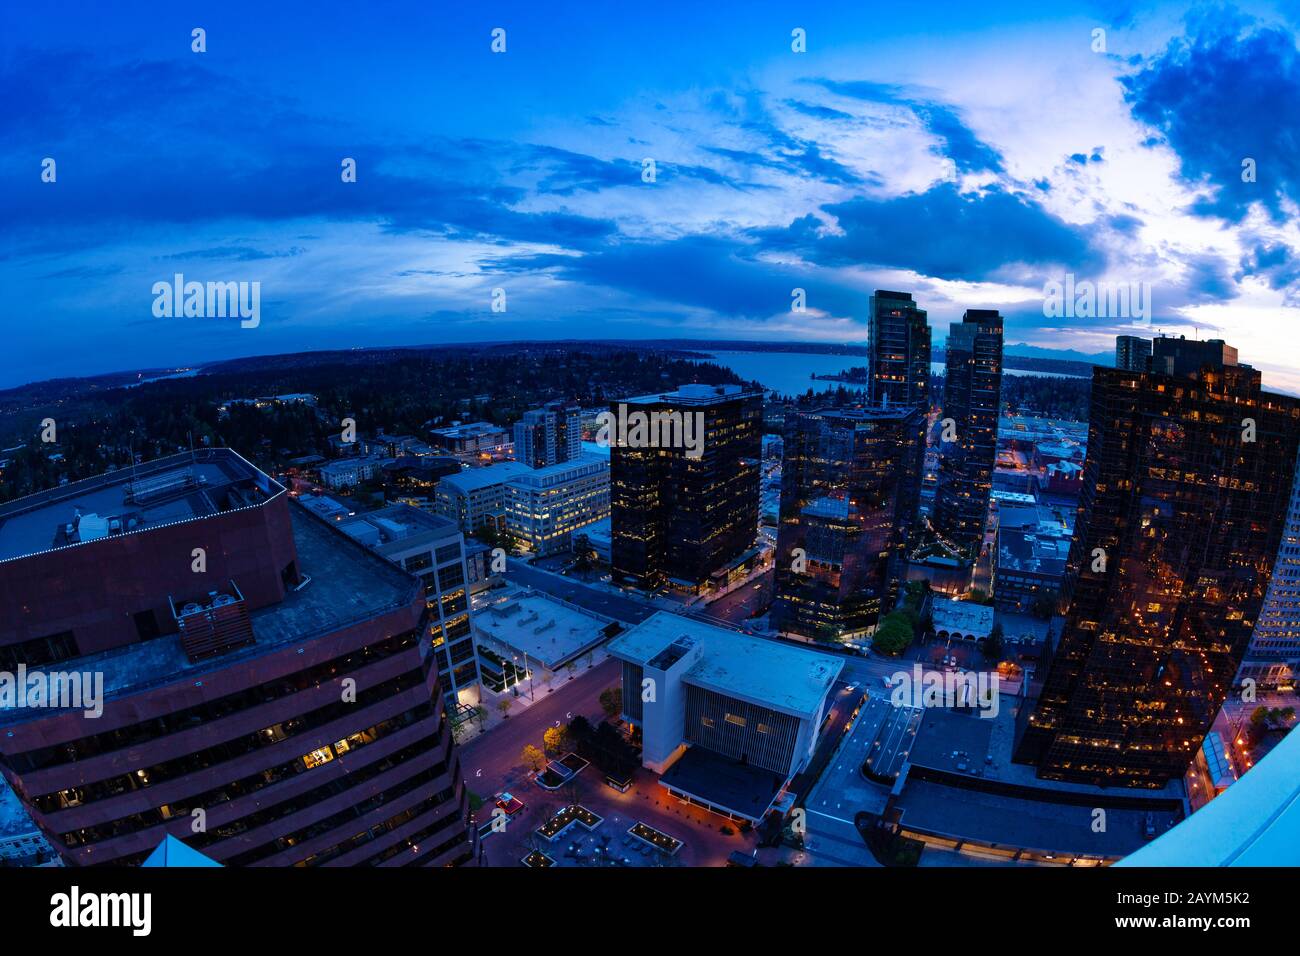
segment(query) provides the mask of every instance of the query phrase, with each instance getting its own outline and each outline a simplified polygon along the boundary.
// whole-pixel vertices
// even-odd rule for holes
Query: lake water
[[[811,374],[826,375],[837,374],[854,367],[866,367],[868,359],[866,355],[836,355],[820,353],[732,351],[708,352],[712,361],[729,368],[744,379],[759,381],[766,388],[787,395],[803,394],[811,387],[818,391],[834,389],[838,383],[812,380]],[[1005,375],[1042,375],[1047,373],[1015,369],[1004,369]],[[944,371],[943,363],[931,363],[931,373],[939,374]]]

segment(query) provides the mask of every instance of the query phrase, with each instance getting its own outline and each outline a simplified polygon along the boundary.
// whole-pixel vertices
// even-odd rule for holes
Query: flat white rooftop
[[[932,618],[934,631],[956,631],[983,637],[991,632],[994,620],[994,608],[969,601],[960,601],[947,598],[935,597],[932,602]]]
[[[473,622],[481,640],[521,654],[553,670],[605,641],[611,621],[555,600],[543,593],[521,588],[503,601],[475,610]]]
[[[840,656],[815,652],[721,628],[688,616],[660,611],[611,642],[606,650],[617,657],[644,665],[683,636],[703,645],[702,655],[684,676],[687,683],[804,718],[814,717],[844,665]]]

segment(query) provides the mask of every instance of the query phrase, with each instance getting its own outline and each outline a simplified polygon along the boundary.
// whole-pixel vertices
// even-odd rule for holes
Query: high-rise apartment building
[[[621,425],[611,437],[611,561],[614,574],[647,587],[667,583],[694,590],[714,583],[753,556],[758,525],[762,395],[735,385],[689,385],[667,393],[637,397],[612,404],[610,416]]]
[[[926,311],[919,309],[909,293],[877,290],[870,300],[869,330],[868,383],[869,396],[872,402],[924,407],[928,405],[928,386],[930,370],[931,334]]]
[[[1293,686],[1300,675],[1300,461],[1298,461],[1289,504],[1267,594],[1237,676],[1236,684],[1240,685],[1247,679],[1254,680],[1258,688],[1272,690],[1286,686]]]
[[[562,402],[550,402],[542,408],[525,412],[513,430],[515,459],[534,468],[541,468],[577,459],[582,454],[582,409],[579,405]]]
[[[1261,390],[1259,371],[1235,363],[1235,351],[1221,345],[1203,350],[1199,366],[1172,340],[1155,340],[1153,369],[1167,357],[1181,375],[1094,368],[1084,482],[1066,586],[1067,618],[1036,709],[1019,729],[1016,760],[1037,764],[1041,777],[1109,785],[1156,788],[1185,771],[1231,686],[1263,606],[1290,499],[1300,430],[1300,402]]]
[[[1127,371],[1147,371],[1152,352],[1152,340],[1138,336],[1128,335],[1118,335],[1116,339],[1116,350],[1115,367]]]
[[[475,836],[467,827],[467,799],[445,712],[437,657],[429,645],[424,587],[326,522],[291,503],[287,490],[230,450],[174,456],[19,499],[0,507],[0,671],[26,670],[26,685],[59,692],[0,709],[0,769],[53,847],[69,865],[140,863],[170,834],[226,865],[446,865],[474,859]],[[83,690],[99,685],[94,708]]]
[[[923,444],[924,414],[919,408],[875,406],[789,413],[786,418],[779,527],[776,555],[776,590],[770,618],[775,628],[826,641],[866,635],[896,602],[903,571],[903,552],[916,516],[920,482],[916,449]]]
[[[934,530],[966,557],[973,560],[979,553],[987,517],[992,476],[995,463],[1002,373],[1003,321],[999,313],[992,310],[967,310],[960,323],[952,323],[945,347],[946,365],[942,414],[944,429],[951,429],[953,440],[943,443],[932,523]]]

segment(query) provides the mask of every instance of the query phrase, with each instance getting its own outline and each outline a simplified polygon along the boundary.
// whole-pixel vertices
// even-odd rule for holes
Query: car
[[[1156,836],[1156,829],[1154,816],[1153,812],[1149,811],[1145,814],[1144,829],[1144,838],[1150,840]]]
[[[882,681],[883,685],[887,688],[892,688],[894,683],[892,676],[883,676]]]
[[[511,816],[521,811],[525,808],[525,804],[520,800],[508,792],[503,792],[496,795],[495,802],[495,806],[505,811],[507,816]]]

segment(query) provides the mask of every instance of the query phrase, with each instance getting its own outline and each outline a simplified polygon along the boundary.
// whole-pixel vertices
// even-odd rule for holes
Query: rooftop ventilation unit
[[[252,644],[255,638],[245,598],[232,580],[226,592],[209,592],[206,599],[186,602],[178,613],[175,600],[169,598],[173,615],[177,623],[182,645],[191,663],[213,657]]]

